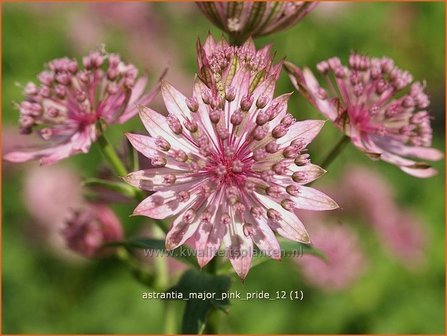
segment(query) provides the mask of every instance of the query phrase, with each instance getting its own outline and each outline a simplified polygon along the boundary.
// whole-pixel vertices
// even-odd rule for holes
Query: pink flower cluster
[[[380,159],[395,165],[407,173],[417,177],[431,177],[437,172],[425,162],[416,162],[409,158],[415,158],[429,160],[439,160],[444,156],[438,149],[430,148],[432,140],[432,129],[430,123],[431,118],[427,110],[430,102],[424,91],[425,84],[413,81],[411,74],[398,68],[390,58],[373,58],[353,53],[350,57],[348,66],[344,66],[336,56],[318,64],[317,69],[324,77],[328,84],[329,91],[322,88],[308,68],[303,70],[288,62],[286,66],[293,84],[318,110],[332,121],[341,130],[349,137],[355,146],[373,158]],[[404,90],[410,85],[409,90]]]
[[[229,47],[226,42],[216,43],[210,35],[198,57],[199,69],[204,82],[196,79],[192,96],[186,97],[166,82],[162,83],[161,92],[169,115],[164,116],[146,107],[140,106],[140,117],[150,136],[128,134],[129,140],[136,149],[150,159],[154,167],[129,174],[126,179],[131,184],[139,188],[155,192],[138,205],[133,213],[159,219],[175,216],[170,230],[166,238],[166,248],[171,250],[187,242],[196,249],[198,262],[202,268],[212,259],[222,243],[226,248],[228,257],[239,276],[244,279],[250,267],[254,245],[276,260],[280,257],[280,246],[273,232],[294,241],[309,243],[310,239],[303,225],[295,213],[294,209],[327,210],[338,208],[337,204],[323,193],[305,185],[319,178],[326,171],[311,163],[306,147],[320,131],[324,123],[318,120],[296,121],[287,111],[288,94],[277,97],[273,96],[280,65],[273,65],[267,48],[257,52],[251,40],[240,47]]]
[[[43,145],[37,148],[10,152],[3,157],[7,160],[14,162],[22,162],[37,159],[43,164],[51,164],[80,152],[86,153],[99,134],[95,123],[101,121],[108,125],[116,123],[122,124],[133,117],[137,112],[135,104],[148,104],[158,91],[158,87],[146,94],[145,89],[147,82],[147,77],[138,77],[138,72],[134,65],[124,63],[118,55],[96,51],[83,58],[83,65],[80,69],[77,61],[66,58],[56,59],[49,62],[46,69],[38,75],[40,84],[36,85],[30,81],[24,88],[25,100],[17,105],[20,112],[20,131],[26,134],[33,133],[38,134],[43,141]]]

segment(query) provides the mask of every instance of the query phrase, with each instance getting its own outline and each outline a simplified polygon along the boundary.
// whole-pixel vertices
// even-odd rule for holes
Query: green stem
[[[343,136],[332,149],[325,158],[320,165],[321,168],[326,169],[333,161],[342,151],[343,150],[350,139],[348,136],[344,135]]]
[[[126,176],[128,173],[126,168],[122,161],[111,144],[106,138],[103,133],[102,126],[98,122],[98,126],[100,133],[100,137],[99,135],[98,141],[101,151],[104,157],[110,165],[114,170],[117,175],[121,177]]]
[[[135,198],[139,197],[139,190],[128,184],[121,182],[117,182],[95,178],[88,178],[82,182],[82,185],[86,187],[100,187],[108,189],[113,191],[118,192],[128,197]]]
[[[164,334],[172,335],[177,334],[176,325],[176,313],[174,302],[170,300],[164,300]]]
[[[128,173],[127,169],[125,165],[110,142],[107,139],[104,135],[103,125],[99,122],[97,126],[100,135],[98,139],[99,146],[104,157],[111,167],[119,177],[125,177]],[[134,193],[133,197],[137,200],[141,200],[145,197],[140,189],[130,187],[134,189]]]
[[[138,155],[136,151],[131,144],[129,140],[128,143],[129,159],[131,170],[131,171],[135,171],[139,170],[139,160]]]
[[[212,308],[209,313],[207,318],[207,322],[205,327],[204,330],[204,334],[210,335],[211,334],[219,334],[218,327],[220,320],[220,318],[219,313],[216,308]]]
[[[154,258],[154,266],[156,278],[155,281],[155,286],[160,292],[168,290],[169,284],[169,276],[168,257],[164,256],[159,256]],[[166,300],[163,302],[164,308],[164,334],[176,334],[176,315],[174,303],[170,300]],[[164,223],[158,220],[157,223],[159,227],[154,227],[153,232],[154,238],[162,238],[165,236],[164,227]]]
[[[163,256],[158,256],[154,258],[154,267],[156,275],[156,287],[163,291],[167,289],[169,285],[169,272],[167,262],[167,257]],[[163,238],[165,234],[164,234],[163,230],[159,227],[153,227],[153,238]]]
[[[214,307],[209,311],[207,318],[206,323],[204,330],[204,334],[218,334],[219,326],[220,318],[218,310]],[[218,270],[218,258],[216,255],[208,264],[205,270],[209,273],[213,275],[216,275]]]

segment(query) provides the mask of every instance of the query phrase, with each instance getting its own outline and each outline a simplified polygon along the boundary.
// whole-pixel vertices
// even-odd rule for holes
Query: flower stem
[[[177,334],[176,325],[176,314],[174,302],[170,300],[164,300],[164,334],[169,335],[173,335]]]
[[[155,277],[156,288],[163,292],[167,290],[169,286],[169,276],[168,257],[164,256],[156,256],[154,260],[154,264],[156,279]],[[170,300],[164,300],[163,304],[164,308],[164,334],[176,334],[176,315],[174,303]],[[164,228],[161,221],[157,221],[158,227],[154,227],[153,233],[154,238],[161,238],[165,235]]]
[[[344,135],[343,136],[336,144],[328,154],[325,158],[320,165],[321,168],[326,169],[333,161],[343,150],[348,142],[350,138],[348,136]]]
[[[215,307],[213,307],[209,312],[207,317],[206,324],[204,330],[204,334],[218,334],[219,318],[219,313]],[[216,275],[218,270],[218,258],[216,255],[209,263],[205,269],[207,272],[213,275]]]
[[[207,322],[204,330],[204,334],[210,335],[211,334],[218,334],[219,316],[220,318],[219,313],[216,308],[212,308],[209,313],[207,318]]]
[[[104,157],[110,165],[114,170],[117,175],[121,177],[126,176],[128,172],[125,166],[113,147],[110,143],[106,138],[102,132],[98,139],[98,142]],[[100,129],[103,128],[99,126]]]
[[[98,143],[102,153],[104,157],[114,171],[119,177],[123,177],[127,175],[128,171],[125,165],[117,153],[113,146],[104,135],[102,123],[98,121],[97,126],[100,135],[98,138]],[[132,188],[134,189],[134,198],[137,200],[142,200],[144,197],[142,191],[136,188]]]

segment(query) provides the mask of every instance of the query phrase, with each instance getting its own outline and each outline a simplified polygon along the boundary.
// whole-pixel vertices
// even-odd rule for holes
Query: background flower
[[[441,159],[444,155],[439,150],[431,148],[432,140],[432,129],[430,123],[430,114],[425,110],[430,104],[428,97],[424,91],[425,84],[413,81],[411,74],[398,68],[390,58],[372,58],[354,53],[349,57],[349,66],[345,67],[336,56],[320,63],[317,66],[318,71],[323,74],[329,85],[329,93],[321,87],[309,69],[302,70],[289,62],[286,66],[293,84],[318,110],[326,116],[349,137],[354,145],[372,158],[381,159],[399,167],[408,174],[418,177],[431,177],[437,172],[425,162],[415,162],[407,157],[436,161]]]
[[[114,249],[104,246],[108,243],[120,241],[123,239],[123,232],[120,221],[114,213],[107,205],[91,203],[85,205],[81,208],[73,209],[70,217],[66,221],[61,233],[65,240],[67,247],[83,256],[88,258],[104,256],[113,253]]]
[[[304,255],[295,259],[307,283],[327,291],[339,290],[351,286],[354,281],[360,276],[365,269],[367,264],[367,260],[359,244],[359,237],[348,227],[335,224],[329,224],[327,220],[322,223],[314,224],[310,232],[313,240],[313,244],[325,254],[326,260],[310,255]]]

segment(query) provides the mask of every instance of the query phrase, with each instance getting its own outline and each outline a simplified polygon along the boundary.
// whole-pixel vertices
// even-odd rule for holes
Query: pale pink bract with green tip
[[[127,134],[129,140],[136,149],[150,159],[154,167],[131,173],[125,178],[127,182],[141,189],[155,192],[138,205],[133,213],[161,220],[174,216],[172,225],[166,237],[166,249],[171,250],[187,242],[195,249],[199,265],[203,267],[210,261],[223,243],[226,253],[238,275],[244,279],[250,269],[254,245],[274,259],[279,259],[281,254],[280,247],[274,232],[288,239],[304,243],[310,243],[309,237],[302,223],[295,214],[294,209],[327,210],[336,208],[337,204],[325,194],[304,185],[319,178],[326,171],[310,162],[306,147],[319,132],[325,122],[318,120],[296,121],[287,111],[288,94],[274,98],[273,93],[280,68],[276,68],[273,74],[258,82],[256,86],[251,85],[251,67],[238,58],[238,48],[233,48],[233,54],[227,54],[231,64],[238,64],[233,77],[227,81],[224,92],[209,87],[196,78],[192,96],[186,97],[167,82],[162,83],[161,91],[168,112],[165,116],[147,107],[139,106],[141,120],[150,135]]]

